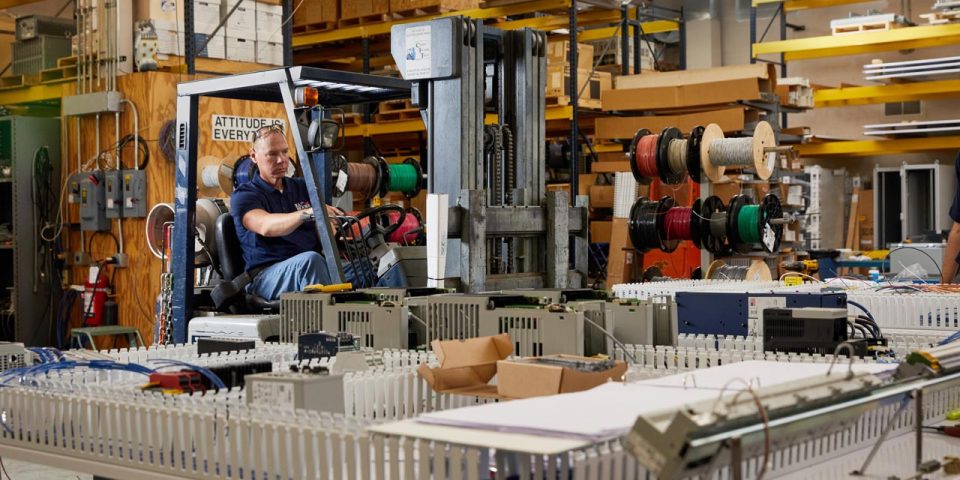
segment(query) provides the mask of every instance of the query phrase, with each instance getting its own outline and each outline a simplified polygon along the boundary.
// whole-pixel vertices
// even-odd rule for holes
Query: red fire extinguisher
[[[88,279],[84,286],[83,301],[83,322],[84,326],[99,326],[103,324],[104,312],[109,289],[109,285],[108,278],[101,274],[104,267],[101,265],[92,265],[89,270]]]

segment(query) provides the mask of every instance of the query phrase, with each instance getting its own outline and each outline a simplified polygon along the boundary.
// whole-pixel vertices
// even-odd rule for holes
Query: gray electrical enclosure
[[[122,176],[123,184],[122,200],[123,208],[123,217],[128,218],[140,218],[145,217],[147,212],[146,185],[146,175],[144,170],[123,170]]]
[[[121,177],[121,172],[117,170],[104,172],[105,208],[105,216],[110,219],[118,218],[121,216],[123,201],[123,183]]]
[[[106,192],[104,178],[104,173],[97,171],[86,173],[86,178],[80,181],[80,210],[79,208],[81,228],[84,231],[103,231],[108,230],[110,225],[105,211],[106,201]]]

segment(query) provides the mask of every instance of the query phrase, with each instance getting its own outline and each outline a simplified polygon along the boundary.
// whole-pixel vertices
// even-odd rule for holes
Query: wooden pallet
[[[404,121],[420,119],[421,117],[419,108],[412,108],[410,109],[405,109],[389,111],[384,113],[379,113],[373,116],[376,123],[384,123]]]
[[[919,16],[927,21],[929,25],[937,25],[950,23],[960,21],[960,9],[955,9],[953,10],[949,10],[924,14],[920,14]]]
[[[50,69],[42,70],[40,74],[40,83],[56,83],[74,80],[78,74],[76,65],[67,65],[67,66]]]
[[[359,125],[363,123],[363,118],[362,114],[358,113],[347,113],[342,116],[338,114],[333,114],[333,120],[340,121],[344,126]]]
[[[69,66],[73,66],[77,65],[77,56],[70,56],[68,57],[62,57],[57,60],[57,68],[60,68]]]
[[[333,30],[337,28],[337,21],[325,21],[309,24],[297,25],[293,26],[293,33],[304,33],[321,32]]]
[[[413,105],[411,99],[399,99],[395,100],[388,100],[379,103],[378,107],[379,113],[385,113],[393,111],[417,109]]]
[[[875,22],[866,22],[858,24],[845,25],[832,27],[832,35],[845,35],[876,31],[885,31],[903,27],[906,26],[900,22],[890,21],[877,21]]]
[[[353,18],[344,19],[340,19],[337,23],[338,28],[380,23],[392,20],[391,15],[383,13],[379,13],[377,14],[373,14],[361,16]]]
[[[430,15],[446,13],[457,10],[455,8],[447,7],[440,5],[434,5],[418,8],[400,10],[391,12],[394,19],[415,18]]]
[[[36,84],[39,80],[39,75],[17,75],[15,76],[0,77],[0,89],[13,89]]]
[[[548,95],[546,98],[546,106],[567,106],[571,104],[571,98],[566,95]],[[597,99],[578,98],[578,103],[579,107],[584,108],[600,110],[601,108],[601,101]]]

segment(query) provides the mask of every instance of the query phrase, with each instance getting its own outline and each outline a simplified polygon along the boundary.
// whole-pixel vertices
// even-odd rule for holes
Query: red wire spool
[[[632,173],[637,181],[646,181],[651,178],[657,178],[659,175],[657,165],[657,142],[659,135],[651,134],[650,130],[642,129],[637,131],[631,143],[629,155]]]
[[[394,243],[399,243],[403,245],[413,245],[417,243],[419,236],[421,226],[421,222],[418,216],[408,211],[402,223],[399,227],[388,236],[387,241]],[[388,212],[389,223],[394,225],[401,214],[397,212]]]
[[[664,223],[665,235],[665,240],[692,240],[691,221],[692,209],[685,207],[674,207],[667,211]]]

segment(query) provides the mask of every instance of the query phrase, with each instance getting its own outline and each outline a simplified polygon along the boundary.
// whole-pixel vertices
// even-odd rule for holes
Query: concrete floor
[[[3,463],[10,480],[92,480],[92,475],[86,474],[81,474],[30,463],[23,462],[11,459],[3,459]],[[6,475],[2,479],[7,480]]]

